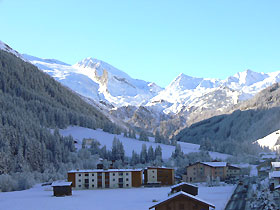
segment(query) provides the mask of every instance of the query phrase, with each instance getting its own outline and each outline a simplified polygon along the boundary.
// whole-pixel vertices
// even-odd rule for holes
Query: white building
[[[94,170],[73,170],[68,172],[68,181],[72,181],[72,187],[75,189],[86,189],[107,188],[123,188],[140,187],[142,184],[142,169],[110,169],[106,170],[100,169]]]

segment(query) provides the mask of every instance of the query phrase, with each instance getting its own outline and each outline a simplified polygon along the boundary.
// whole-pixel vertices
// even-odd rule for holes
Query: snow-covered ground
[[[80,127],[75,126],[71,126],[66,129],[60,130],[60,132],[63,136],[67,136],[71,135],[74,139],[78,141],[78,149],[81,145],[83,138],[94,138],[100,142],[101,146],[106,145],[107,149],[111,149],[113,140],[115,136],[120,139],[124,146],[126,156],[131,157],[133,149],[136,153],[140,153],[142,148],[142,144],[146,144],[147,148],[151,145],[155,149],[159,145],[161,146],[162,150],[162,154],[163,159],[167,159],[171,157],[172,153],[175,149],[175,147],[171,145],[160,144],[159,143],[139,141],[139,140],[123,137],[123,135],[117,135],[104,132],[100,129],[96,130]],[[199,145],[190,143],[178,142],[181,146],[182,150],[185,154],[192,152],[199,152]],[[214,152],[210,152],[211,157],[214,159],[226,159],[230,155]]]
[[[280,130],[278,130],[262,138],[257,140],[256,142],[261,146],[264,147],[268,147],[270,149],[278,149],[276,148],[280,146],[278,145],[276,145],[278,139],[280,139]]]
[[[78,210],[83,209],[106,210],[147,210],[154,204],[153,200],[159,201],[165,199],[170,191],[170,187],[154,188],[142,188],[120,189],[83,190],[73,191],[73,196],[59,197],[54,197],[50,187],[42,187],[38,185],[31,189],[22,191],[0,193],[0,210],[56,210]],[[223,210],[227,202],[234,190],[234,185],[226,185],[228,186],[210,187],[199,186],[199,192],[198,197],[215,205],[217,210]]]

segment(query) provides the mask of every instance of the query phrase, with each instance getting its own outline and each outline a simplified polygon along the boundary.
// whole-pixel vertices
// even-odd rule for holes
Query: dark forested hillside
[[[51,132],[49,128],[63,128],[69,125],[77,125],[92,128],[109,128],[114,130],[115,126],[102,114],[93,107],[85,102],[77,95],[57,82],[52,78],[39,70],[31,64],[23,61],[15,56],[4,51],[0,50],[0,148],[0,174],[27,171],[34,171],[43,172],[47,169],[53,168],[54,170],[58,170],[62,163],[67,163],[75,161],[71,155],[74,150],[73,140],[70,138],[63,138],[56,132]]]
[[[231,154],[244,150],[250,150],[251,142],[263,137],[280,128],[280,88],[278,82],[270,87],[262,91],[253,98],[238,105],[233,113],[213,117],[194,124],[182,130],[175,138],[178,141],[184,141],[201,144],[206,149],[210,149]]]

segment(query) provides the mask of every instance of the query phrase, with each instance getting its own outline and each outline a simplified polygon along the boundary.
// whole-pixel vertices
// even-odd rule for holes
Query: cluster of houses
[[[153,186],[171,186],[171,191],[166,199],[156,203],[148,209],[160,210],[165,209],[215,209],[214,205],[197,197],[198,193],[198,187],[190,183],[199,182],[205,182],[209,179],[216,179],[218,176],[221,181],[234,177],[240,177],[240,169],[225,162],[212,161],[214,162],[198,162],[187,167],[186,169],[186,173],[183,178],[185,181],[178,184],[174,185],[174,169],[162,167],[148,167],[144,169],[112,169],[76,170],[72,170],[68,172],[68,182],[56,182],[52,184],[54,192],[54,196],[72,195],[72,188],[77,190],[84,189],[121,188],[126,188],[146,186],[146,187]]]

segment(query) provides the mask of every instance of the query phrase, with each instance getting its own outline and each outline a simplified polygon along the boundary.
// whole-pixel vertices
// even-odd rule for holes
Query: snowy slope
[[[259,139],[256,141],[260,146],[265,147],[269,147],[267,148],[274,150],[272,149],[277,149],[280,145],[276,145],[278,138],[280,141],[280,130],[278,130],[268,135],[263,138]]]
[[[168,145],[151,142],[146,142],[124,137],[121,135],[117,135],[104,132],[101,130],[95,130],[87,128],[80,127],[74,126],[73,128],[72,126],[65,129],[60,130],[60,132],[64,137],[69,135],[73,136],[73,138],[79,142],[79,148],[81,145],[83,138],[93,138],[99,141],[102,146],[106,145],[109,150],[112,146],[114,136],[120,139],[124,146],[126,156],[131,157],[133,150],[140,154],[142,148],[142,144],[146,144],[147,148],[151,145],[155,149],[159,144],[162,149],[163,159],[167,159],[171,157],[172,153],[175,149],[175,147],[171,145]],[[199,145],[195,144],[188,143],[182,142],[177,142],[181,145],[182,151],[186,154],[192,152],[199,152]],[[215,152],[210,152],[211,157],[214,159],[218,158],[221,159],[225,159],[231,155],[222,154]]]
[[[0,193],[0,209],[19,210],[27,209],[30,210],[70,210],[85,209],[108,210],[124,210],[128,209],[133,210],[147,210],[154,205],[153,199],[159,201],[167,198],[167,194],[171,191],[169,187],[151,188],[141,188],[119,189],[108,189],[86,190],[75,190],[72,192],[73,196],[58,197],[54,197],[51,187],[48,186],[44,187],[38,185],[28,190],[11,192]],[[203,199],[215,205],[215,210],[223,210],[226,204],[233,192],[235,187],[234,185],[226,185],[228,186],[211,187],[199,186],[198,197]]]

